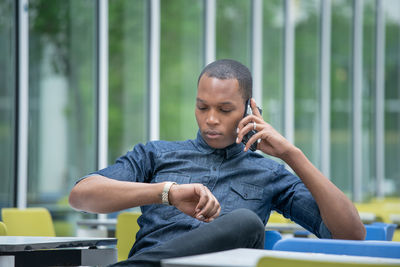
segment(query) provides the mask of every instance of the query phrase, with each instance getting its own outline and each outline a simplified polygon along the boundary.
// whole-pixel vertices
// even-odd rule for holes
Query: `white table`
[[[285,251],[277,251],[253,249],[235,249],[226,251],[195,256],[186,257],[162,260],[162,266],[165,267],[241,267],[255,267],[262,256],[267,256],[279,258],[300,259],[333,262],[373,263],[392,265],[400,265],[400,259],[395,259],[371,257],[350,256],[314,253],[289,252]]]
[[[88,238],[66,237],[52,237],[20,236],[0,236],[0,267],[23,266],[36,266],[40,264],[42,266],[60,266],[100,265],[98,266],[108,265],[117,262],[117,251],[115,247],[117,240],[114,238]],[[104,247],[106,246],[114,246],[112,247]]]
[[[265,225],[265,230],[273,230],[283,232],[289,232],[302,231],[306,231],[303,227],[295,223],[267,223],[266,227]]]

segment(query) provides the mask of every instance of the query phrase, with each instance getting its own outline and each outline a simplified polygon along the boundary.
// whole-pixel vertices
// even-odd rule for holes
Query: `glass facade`
[[[29,23],[29,121],[28,206],[45,206],[51,211],[55,220],[62,220],[70,214],[78,214],[69,207],[67,200],[69,192],[77,179],[96,169],[96,94],[95,77],[96,49],[95,42],[96,38],[95,1],[55,1],[35,0],[30,2]],[[57,235],[70,234],[70,229],[64,229],[63,233],[58,232]]]
[[[262,93],[263,97],[261,105],[263,109],[263,118],[274,127],[277,131],[282,132],[283,130],[283,114],[284,110],[283,101],[283,73],[284,21],[284,5],[283,1],[277,0],[272,1],[268,0],[263,2],[263,82]]]
[[[251,1],[231,0],[218,0],[216,3],[216,59],[230,58],[239,61],[247,66],[251,69]]]
[[[149,28],[148,1],[142,0],[135,1],[125,0],[114,0],[109,2],[109,86],[108,140],[109,146],[108,161],[111,165],[121,155],[132,149],[133,145],[147,140],[148,132],[147,120],[149,120],[148,111],[148,95],[147,91],[148,85],[148,30]]]
[[[295,7],[295,72],[294,76],[295,92],[295,131],[295,145],[299,147],[315,166],[319,168],[320,162],[319,148],[320,140],[320,116],[319,95],[320,85],[319,79],[320,75],[320,34],[320,0],[306,1],[302,0],[297,2],[298,3]]]
[[[353,9],[352,2],[348,1],[332,1],[332,10],[331,65],[331,176],[331,180],[342,190],[348,195],[352,194],[352,121],[352,41]]]
[[[82,216],[68,206],[67,197],[76,180],[96,169],[98,156],[97,131],[98,105],[97,87],[98,71],[98,0],[29,0],[29,79],[28,206],[44,206],[50,209],[56,222],[65,221],[74,222]],[[108,0],[108,88],[108,164],[137,144],[148,141],[150,137],[150,112],[154,107],[149,89],[151,80],[150,61],[151,12],[154,7],[147,0]],[[160,0],[160,86],[160,115],[159,135],[161,140],[182,140],[194,138],[198,129],[194,114],[197,78],[205,62],[205,1],[191,0]],[[331,0],[330,57],[330,179],[349,196],[353,197],[354,187],[353,118],[356,111],[353,107],[354,93],[354,44],[355,2],[348,0]],[[323,0],[286,1],[292,6],[293,17],[288,18],[294,26],[294,107],[294,142],[318,168],[321,164],[321,111],[325,108],[321,104],[321,28]],[[0,152],[0,207],[16,206],[16,186],[18,179],[16,173],[17,114],[16,109],[18,86],[16,39],[17,22],[14,1],[4,0],[0,2]],[[384,0],[383,4],[384,22],[384,166],[383,189],[385,196],[400,197],[400,77],[400,3],[396,0]],[[363,200],[368,200],[377,194],[376,112],[377,16],[378,7],[375,0],[364,0],[361,5],[362,23],[361,55],[362,123],[362,175],[361,188]],[[262,103],[264,119],[283,133],[285,106],[284,81],[288,78],[284,72],[285,46],[284,32],[288,22],[285,15],[285,0],[263,0],[262,5]],[[217,59],[230,58],[238,60],[252,69],[252,2],[239,0],[215,0],[215,53]],[[75,223],[64,225],[60,222],[57,226],[57,235],[69,235],[74,231]]]
[[[384,1],[385,21],[385,75],[384,79],[385,83],[385,159],[385,174],[384,189],[385,195],[398,197],[400,194],[400,166],[399,162],[400,154],[400,75],[399,77],[400,69],[400,2],[393,0]]]
[[[201,1],[193,0],[172,0],[170,1],[161,1],[161,28],[160,91],[160,138],[163,140],[179,140],[192,139],[196,137],[198,127],[194,116],[195,106],[195,100],[197,92],[197,79],[203,65],[203,5]]]
[[[363,48],[362,91],[362,165],[362,195],[364,200],[368,200],[375,196],[376,190],[376,182],[375,151],[375,112],[376,108],[375,106],[376,74],[375,76],[376,60],[375,54],[376,48],[376,15],[376,8],[375,1],[371,0],[363,2]]]
[[[10,0],[0,1],[0,152],[0,207],[5,207],[12,206],[14,201],[14,174],[16,133],[15,128],[16,121],[15,120],[16,111],[15,106],[16,101],[15,86],[15,51],[15,25],[14,20],[15,8],[14,1]]]

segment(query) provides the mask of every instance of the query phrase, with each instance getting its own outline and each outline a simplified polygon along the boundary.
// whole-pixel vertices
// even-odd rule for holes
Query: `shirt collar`
[[[199,130],[197,134],[197,139],[196,137],[195,143],[196,147],[201,151],[208,154],[212,154],[212,153],[220,155],[228,159],[229,158],[243,151],[244,147],[244,146],[241,142],[240,144],[234,143],[224,148],[220,149],[216,149],[209,146],[206,142],[201,135],[200,130]]]

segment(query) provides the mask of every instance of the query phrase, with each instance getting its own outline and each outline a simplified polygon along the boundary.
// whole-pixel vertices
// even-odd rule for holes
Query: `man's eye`
[[[223,109],[220,110],[224,113],[228,113],[232,111],[231,110]]]
[[[196,107],[200,110],[206,110],[206,107],[198,107],[200,106]]]

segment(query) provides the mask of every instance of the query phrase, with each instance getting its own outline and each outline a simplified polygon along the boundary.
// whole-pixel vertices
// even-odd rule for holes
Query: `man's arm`
[[[286,162],[296,173],[306,186],[314,198],[319,208],[323,221],[331,233],[333,238],[344,239],[365,239],[365,228],[353,203],[346,197],[344,193],[340,190],[315,167],[305,156],[302,151],[289,142],[282,136],[270,125],[264,121],[256,106],[255,102],[252,98],[251,104],[254,115],[247,116],[238,124],[238,137],[237,142],[240,142],[245,134],[254,128],[254,124],[251,122],[256,122],[256,129],[257,133],[250,139],[246,145],[245,150],[248,150],[252,143],[257,142],[257,138],[262,140],[256,147],[265,153],[279,158]]]
[[[86,178],[76,184],[70,193],[69,202],[72,207],[79,210],[96,213],[108,213],[139,206],[153,204],[161,204],[162,200],[161,196],[165,183],[144,183],[121,181],[112,179],[99,175],[94,175]],[[169,202],[184,213],[199,220],[209,222],[216,218],[219,214],[220,210],[220,206],[218,201],[206,187],[200,184],[188,184],[186,185],[174,185],[170,188],[169,195]]]

